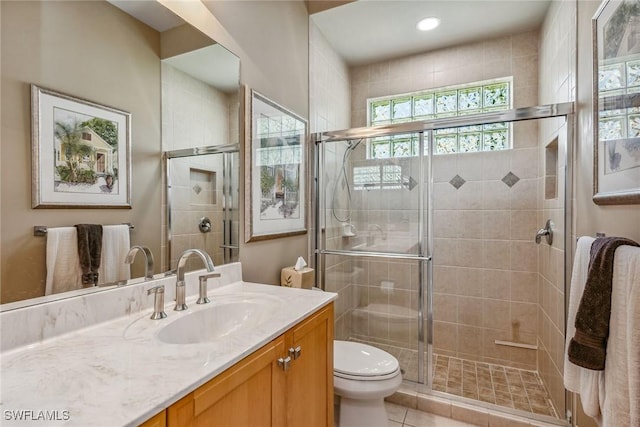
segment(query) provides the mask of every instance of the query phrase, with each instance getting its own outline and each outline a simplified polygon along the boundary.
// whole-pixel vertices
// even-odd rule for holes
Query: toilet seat
[[[400,372],[400,367],[397,359],[388,353],[375,347],[365,344],[355,342],[343,341],[334,341],[334,376],[341,378],[359,381],[377,381],[384,380],[396,377]]]

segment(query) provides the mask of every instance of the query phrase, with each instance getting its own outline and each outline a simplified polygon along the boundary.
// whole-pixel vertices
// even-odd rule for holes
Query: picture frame
[[[603,0],[592,20],[593,68],[593,116],[594,130],[593,201],[599,205],[640,204],[640,2],[627,0]]]
[[[32,145],[32,208],[131,208],[131,114],[125,111],[68,95],[32,84],[31,89]]]
[[[248,128],[245,133],[245,242],[250,242],[306,234],[306,155],[307,123],[305,119],[256,91],[245,88],[245,108]]]

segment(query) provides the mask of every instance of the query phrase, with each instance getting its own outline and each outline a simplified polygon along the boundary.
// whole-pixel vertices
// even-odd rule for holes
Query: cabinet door
[[[293,328],[286,336],[287,342],[287,347],[292,358],[291,367],[287,372],[287,427],[333,427],[333,419],[333,302],[317,313]],[[298,349],[299,354],[295,356]]]
[[[194,426],[210,427],[247,426],[255,427],[268,426],[282,426],[284,417],[285,397],[281,391],[285,381],[284,372],[277,364],[277,359],[284,354],[284,339],[282,336],[249,356],[194,392]]]
[[[169,427],[210,427],[249,426],[254,427],[283,426],[285,422],[285,396],[283,392],[285,381],[284,371],[278,366],[277,361],[285,352],[284,337],[280,337],[255,352],[169,408]],[[176,424],[171,423],[175,420]]]
[[[140,427],[166,427],[166,410],[163,410],[163,411],[157,414],[140,425]]]

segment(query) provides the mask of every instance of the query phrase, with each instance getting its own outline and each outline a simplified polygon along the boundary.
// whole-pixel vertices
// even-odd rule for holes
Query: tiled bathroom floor
[[[459,421],[416,410],[407,408],[402,406],[386,402],[385,404],[388,417],[388,427],[472,427],[472,425]]]
[[[450,419],[414,409],[409,408],[389,402],[385,402],[386,411],[388,418],[386,425],[382,419],[380,425],[366,427],[424,427],[474,427],[472,424],[468,424],[464,422]],[[340,427],[338,419],[339,415],[337,406],[336,408],[334,427]]]

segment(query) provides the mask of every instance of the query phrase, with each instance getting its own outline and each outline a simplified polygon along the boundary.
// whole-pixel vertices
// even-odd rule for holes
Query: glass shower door
[[[424,351],[424,331],[420,330],[424,294],[422,285],[426,271],[423,218],[426,201],[423,184],[428,173],[421,156],[412,156],[424,145],[419,133],[394,136],[396,145],[392,145],[389,139],[355,139],[321,143],[318,150],[321,168],[318,172],[319,210],[319,223],[317,239],[323,274],[321,280],[325,289],[339,294],[336,313],[336,339],[356,341],[372,345],[391,353],[399,360],[404,378],[416,382],[424,382],[424,364],[420,362],[419,353]],[[404,149],[405,156],[391,157],[383,155],[392,147],[397,150]]]

